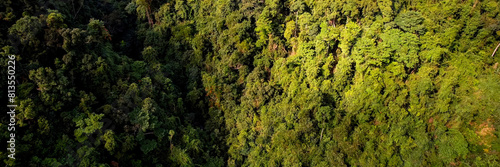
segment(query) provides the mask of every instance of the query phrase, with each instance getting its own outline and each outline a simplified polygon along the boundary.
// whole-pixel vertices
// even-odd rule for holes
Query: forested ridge
[[[27,167],[48,166],[250,166],[500,166],[500,52],[492,55],[500,40],[500,1],[494,0],[205,0],[1,0],[0,5],[0,99],[2,108],[7,105],[7,63],[9,55],[16,55],[16,160],[9,158],[7,149],[0,150],[1,164]],[[5,146],[10,133],[7,129],[10,116],[4,112],[0,117],[0,135]]]

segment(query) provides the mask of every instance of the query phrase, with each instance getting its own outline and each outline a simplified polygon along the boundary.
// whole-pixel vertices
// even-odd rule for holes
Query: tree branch
[[[325,128],[322,128],[320,138],[320,143],[322,141],[322,137],[324,129]]]
[[[499,43],[491,56],[492,57],[493,57],[500,46],[500,43]]]

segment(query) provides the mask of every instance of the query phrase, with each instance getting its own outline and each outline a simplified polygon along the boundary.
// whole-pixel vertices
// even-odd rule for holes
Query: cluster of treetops
[[[322,166],[500,166],[500,53],[492,54],[500,39],[500,2],[494,0],[193,0],[1,0],[0,5],[0,99],[3,109],[7,101],[7,55],[16,55],[16,159],[7,158],[8,150],[0,150],[0,161],[8,165],[28,167],[47,166],[113,167],[124,166]],[[9,137],[7,114],[1,113],[0,134],[3,142]]]

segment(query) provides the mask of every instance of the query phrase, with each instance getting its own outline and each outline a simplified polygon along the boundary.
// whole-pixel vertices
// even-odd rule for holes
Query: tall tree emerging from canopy
[[[151,7],[152,3],[150,2],[153,0],[136,0],[135,2],[137,6],[137,10],[138,16],[143,18],[146,17],[150,26],[152,27],[154,23],[153,24],[153,20],[151,16],[152,12]]]

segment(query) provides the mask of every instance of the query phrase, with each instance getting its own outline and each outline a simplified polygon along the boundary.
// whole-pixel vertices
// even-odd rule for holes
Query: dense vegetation
[[[1,162],[15,166],[293,166],[500,166],[500,53],[492,54],[500,39],[500,2],[493,0],[403,0],[201,0],[1,0],[0,5],[0,89],[2,108],[6,105],[7,55],[16,55],[17,100],[16,160],[8,159],[6,150],[0,150]],[[8,139],[8,115],[2,113],[0,128],[2,143]]]

